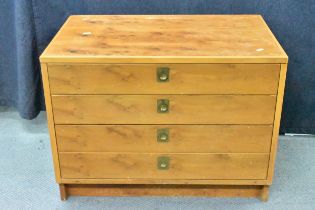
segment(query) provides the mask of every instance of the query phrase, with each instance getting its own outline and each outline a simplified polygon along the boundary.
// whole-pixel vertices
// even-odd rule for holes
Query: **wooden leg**
[[[261,201],[265,202],[268,201],[269,193],[269,186],[268,185],[264,185],[261,190],[261,196],[260,197]]]
[[[60,197],[62,201],[68,200],[67,199],[68,196],[67,193],[66,185],[64,184],[59,184],[60,193]]]

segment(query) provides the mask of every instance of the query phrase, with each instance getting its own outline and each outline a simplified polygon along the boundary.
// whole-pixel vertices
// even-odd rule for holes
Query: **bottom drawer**
[[[92,179],[113,178],[124,179],[128,178],[165,179],[266,179],[269,158],[269,154],[265,153],[260,153],[252,154],[248,153],[244,154],[195,154],[183,154],[159,154],[137,153],[59,153],[61,173],[62,178],[88,178]]]

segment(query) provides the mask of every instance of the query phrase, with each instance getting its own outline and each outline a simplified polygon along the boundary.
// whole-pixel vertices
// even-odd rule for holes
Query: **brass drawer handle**
[[[157,168],[160,170],[168,170],[170,166],[170,158],[167,156],[159,156],[157,160]]]
[[[157,142],[159,142],[164,143],[169,142],[169,129],[165,128],[161,128],[163,129],[158,129],[157,132]]]
[[[168,82],[169,80],[169,68],[167,67],[158,67],[157,72],[157,81],[160,82]]]
[[[167,99],[158,99],[157,102],[157,112],[160,113],[168,113],[169,111],[169,100]]]

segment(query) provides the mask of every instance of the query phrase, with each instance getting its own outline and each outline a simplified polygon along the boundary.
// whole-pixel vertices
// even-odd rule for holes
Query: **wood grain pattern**
[[[273,178],[288,57],[261,16],[257,15],[96,15],[82,16],[78,15],[69,18],[40,57],[47,113],[56,179],[60,187],[61,200],[66,200],[68,195],[111,196],[168,195],[234,196],[258,197],[265,202],[268,198],[269,188]],[[170,80],[166,83],[157,83],[156,67],[170,67]],[[165,143],[157,143],[157,129],[169,128],[169,141]],[[168,113],[157,113],[157,99],[168,99],[170,104]],[[162,156],[168,157],[170,161],[169,169],[165,170],[158,169],[157,159]]]
[[[184,63],[226,63],[237,63],[241,62],[246,63],[287,63],[287,56],[270,31],[263,20],[260,15],[154,15],[110,15],[96,16],[71,16],[65,25],[44,52],[41,57],[41,62],[66,62],[119,63]]]
[[[54,64],[48,66],[51,90],[52,94],[276,94],[277,92],[280,69],[280,64],[127,64],[81,65]],[[157,82],[156,72],[158,67],[169,67],[170,71],[169,82]]]
[[[162,179],[266,179],[269,158],[269,154],[193,154],[167,154],[163,153],[159,154],[139,153],[63,153],[59,153],[62,176],[62,178],[139,178]],[[166,156],[170,158],[169,170],[159,170],[157,167],[157,159],[162,156]]]
[[[260,126],[242,125],[56,125],[56,135],[58,146],[60,152],[196,152],[200,153],[205,152],[223,152],[227,153],[236,152],[246,153],[269,152],[271,143],[272,129],[271,125]],[[157,129],[169,129],[169,135],[168,142],[157,142]]]
[[[52,106],[50,91],[50,87],[49,83],[48,74],[47,64],[43,63],[41,63],[41,71],[43,83],[43,86],[45,98],[46,111],[48,124],[50,139],[52,153],[54,166],[55,177],[57,182],[59,183],[61,182],[60,167],[59,165],[58,148],[55,133],[54,115],[53,111]]]
[[[272,124],[274,119],[275,102],[276,97],[272,95],[65,95],[54,95],[52,99],[55,121],[56,124]],[[157,113],[157,99],[168,99],[170,103],[169,113]]]

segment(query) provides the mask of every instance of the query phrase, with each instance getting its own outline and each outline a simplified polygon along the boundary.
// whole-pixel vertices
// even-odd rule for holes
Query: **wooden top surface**
[[[287,63],[288,57],[277,41],[260,15],[96,15],[85,15],[83,16],[70,16],[64,25],[44,52],[41,57],[41,62],[58,62],[119,63]]]

